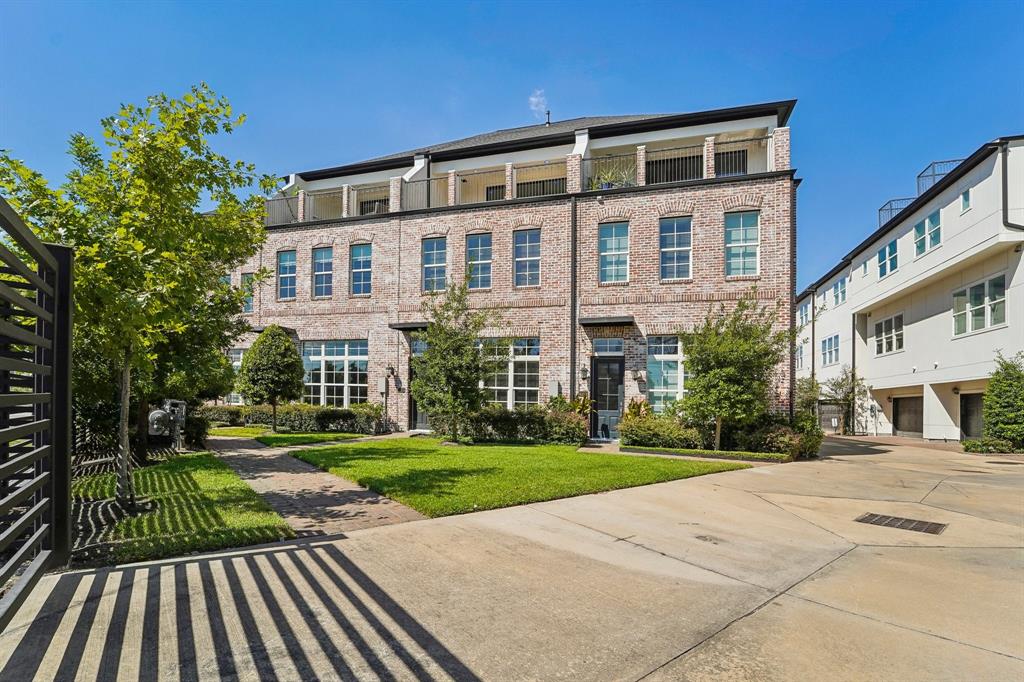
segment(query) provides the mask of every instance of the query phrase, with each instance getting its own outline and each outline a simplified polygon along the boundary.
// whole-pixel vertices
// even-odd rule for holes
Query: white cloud
[[[544,120],[548,109],[547,99],[543,89],[535,89],[528,99],[529,107],[537,120]]]

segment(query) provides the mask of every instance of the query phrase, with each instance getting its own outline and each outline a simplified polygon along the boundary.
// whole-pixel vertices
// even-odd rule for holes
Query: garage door
[[[923,437],[923,397],[904,397],[902,398],[894,398],[893,402],[894,424],[894,435],[912,437]]]

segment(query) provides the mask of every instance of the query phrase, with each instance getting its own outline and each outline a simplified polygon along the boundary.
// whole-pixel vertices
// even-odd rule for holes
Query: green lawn
[[[428,516],[435,517],[593,493],[743,468],[748,465],[729,462],[703,462],[576,451],[574,446],[535,445],[506,445],[442,446],[438,440],[423,438],[401,438],[325,447],[299,451],[294,455],[336,475],[358,483],[408,505]]]
[[[138,469],[133,474],[137,498],[147,498],[156,508],[118,521],[110,538],[115,543],[114,558],[117,562],[137,561],[270,542],[295,536],[293,532],[280,516],[269,508],[239,476],[209,452],[180,454],[162,463]],[[80,478],[73,483],[73,496],[87,500],[104,500],[114,497],[116,475],[109,473]]]
[[[365,434],[339,433],[329,432],[291,433],[273,433],[267,426],[247,426],[245,427],[220,427],[211,429],[210,435],[253,438],[267,446],[281,446],[300,445],[325,442],[341,441],[365,436]]]

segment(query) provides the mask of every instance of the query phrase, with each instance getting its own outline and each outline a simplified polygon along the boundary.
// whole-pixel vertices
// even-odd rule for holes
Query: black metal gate
[[[68,562],[71,544],[70,529],[70,351],[72,311],[72,253],[70,248],[45,244],[36,237],[2,198],[0,198],[0,596],[0,632],[5,628],[45,571]]]

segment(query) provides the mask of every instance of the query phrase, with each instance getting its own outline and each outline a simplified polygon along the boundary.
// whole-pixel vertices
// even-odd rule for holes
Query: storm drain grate
[[[871,513],[866,513],[856,519],[857,522],[937,535],[942,533],[948,525],[946,524]]]

